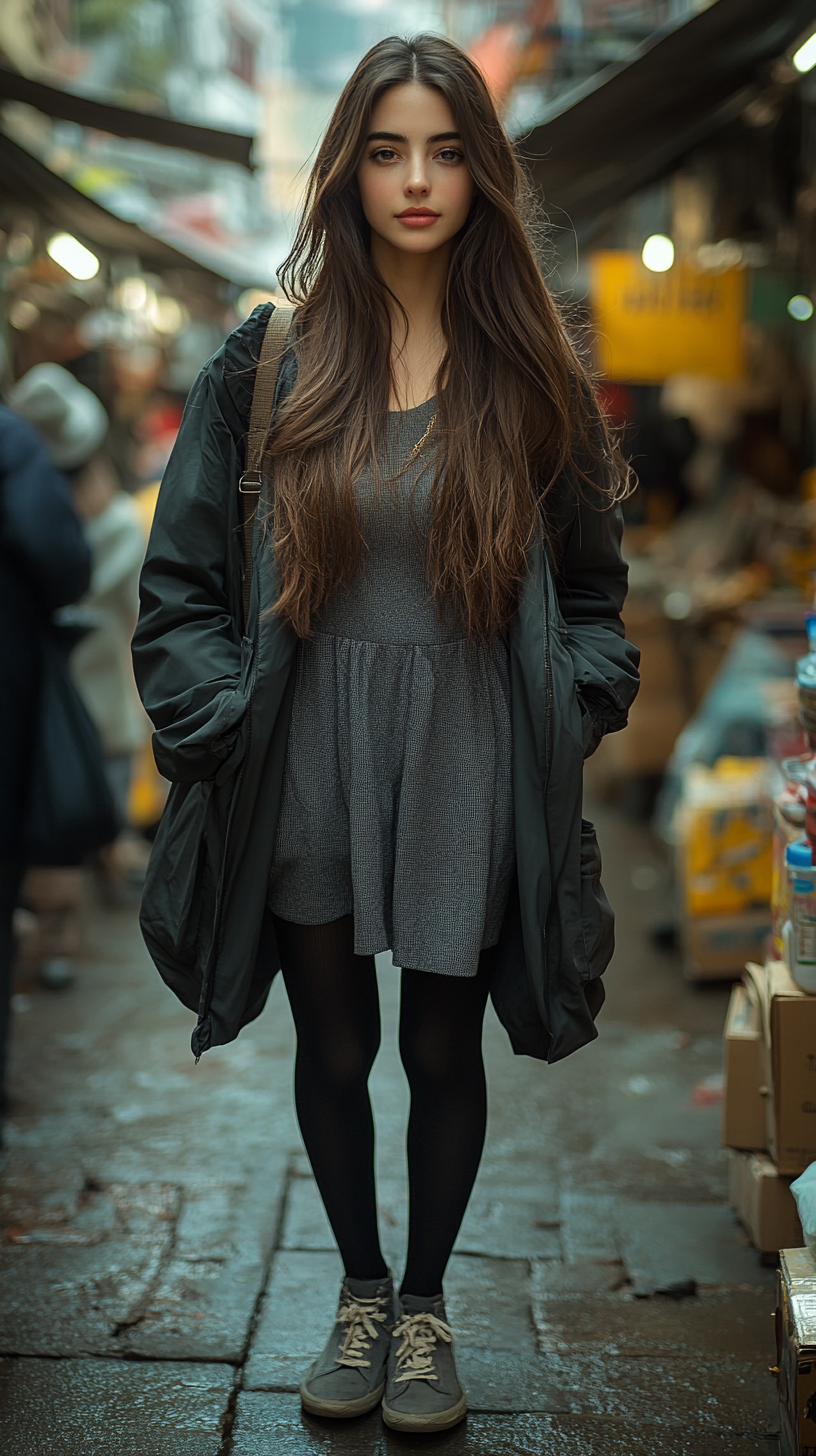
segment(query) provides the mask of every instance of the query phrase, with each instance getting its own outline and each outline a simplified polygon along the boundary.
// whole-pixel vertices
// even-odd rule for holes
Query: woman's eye
[[[445,148],[438,154],[441,160],[448,162],[454,162],[462,159],[462,153],[454,149],[449,148]]]
[[[382,148],[372,154],[372,160],[383,160],[388,161],[392,159],[396,154],[392,148]]]

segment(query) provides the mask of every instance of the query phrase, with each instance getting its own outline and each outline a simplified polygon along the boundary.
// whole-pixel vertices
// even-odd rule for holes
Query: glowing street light
[[[54,261],[75,279],[85,281],[94,278],[99,271],[100,262],[96,255],[83,245],[78,239],[67,233],[61,233],[52,237],[47,244],[47,252]]]
[[[806,322],[813,316],[814,310],[814,305],[811,299],[806,295],[799,294],[792,297],[787,304],[787,310],[791,317],[797,321]]]
[[[796,70],[801,73],[808,73],[816,64],[816,32],[813,33],[793,55],[792,62]]]
[[[675,253],[673,242],[667,235],[655,234],[647,238],[642,248],[642,262],[648,270],[660,273],[668,271],[674,263]]]

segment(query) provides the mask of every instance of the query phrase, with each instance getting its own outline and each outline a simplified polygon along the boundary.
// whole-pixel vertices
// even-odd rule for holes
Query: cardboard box
[[[780,1265],[777,1275],[777,1364],[776,1371],[780,1418],[780,1445],[782,1456],[813,1456],[816,1451],[816,1262],[807,1248],[786,1248],[780,1251]]]
[[[760,1090],[763,1083],[763,1042],[761,1013],[757,995],[750,986],[739,984],[733,987],[724,1029],[724,1067],[725,1079],[723,1133],[723,1144],[734,1149],[764,1150],[766,1138],[765,1121],[765,1099]]]
[[[762,966],[750,962],[746,969],[757,991],[763,1024],[763,1076],[766,1089],[766,1146],[781,1174],[797,1177],[816,1157],[816,996],[805,993],[795,984],[783,962],[771,960]]]
[[[729,979],[741,973],[747,961],[763,959],[771,926],[770,907],[732,915],[685,917],[681,927],[685,978],[691,981]]]
[[[790,1180],[781,1177],[767,1154],[732,1150],[729,1155],[729,1201],[749,1235],[754,1246],[760,1253],[776,1253],[779,1249],[803,1242],[803,1235],[794,1197],[791,1191]]]

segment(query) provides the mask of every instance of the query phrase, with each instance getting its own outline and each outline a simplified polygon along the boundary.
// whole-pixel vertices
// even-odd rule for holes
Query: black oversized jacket
[[[266,900],[294,686],[295,636],[269,609],[277,597],[274,553],[256,532],[256,567],[246,636],[241,631],[241,542],[237,482],[243,466],[254,369],[272,305],[264,305],[228,339],[194,385],[160,494],[141,584],[142,611],[133,644],[137,683],[155,728],[154,745],[159,769],[174,782],[151,859],[142,910],[142,932],[161,974],[184,1003],[200,1013],[192,1039],[195,1054],[232,1039],[262,1008],[279,963]],[[600,860],[592,826],[581,820],[582,761],[606,732],[622,728],[637,688],[637,649],[625,641],[620,616],[628,574],[620,552],[620,510],[600,510],[563,480],[554,496],[552,528],[558,543],[556,574],[541,532],[530,552],[527,580],[510,634],[517,874],[499,944],[492,998],[516,1051],[555,1061],[595,1037],[594,1017],[603,999],[601,976],[613,952],[612,914],[600,888]],[[292,351],[282,361],[277,398],[294,382]]]

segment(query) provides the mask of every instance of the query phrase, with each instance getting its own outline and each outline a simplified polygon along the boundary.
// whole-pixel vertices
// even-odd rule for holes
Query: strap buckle
[[[247,471],[240,478],[238,484],[239,493],[243,495],[260,495],[263,486],[264,476],[262,471]]]

